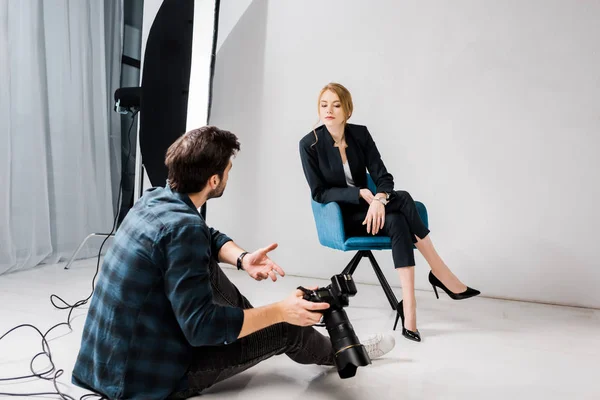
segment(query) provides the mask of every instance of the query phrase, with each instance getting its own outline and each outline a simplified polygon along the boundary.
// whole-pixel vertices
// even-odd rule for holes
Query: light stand
[[[131,87],[129,88],[120,88],[116,90],[114,96],[115,104],[114,111],[123,114],[131,113],[132,117],[132,127],[136,114],[140,111],[141,97],[141,87]],[[120,202],[122,195],[122,178],[119,187],[119,195],[117,199],[117,215],[114,222],[113,227],[110,233],[98,233],[98,232],[89,234],[80,244],[72,255],[64,268],[68,270],[80,251],[90,238],[95,237],[103,237],[107,239],[114,237],[114,232],[116,227],[118,216],[120,212]],[[127,135],[131,135],[129,131]]]

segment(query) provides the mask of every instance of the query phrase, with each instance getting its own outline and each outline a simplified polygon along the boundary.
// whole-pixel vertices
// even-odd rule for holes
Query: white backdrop
[[[600,271],[597,252],[600,192],[599,187],[600,105],[600,1],[574,2],[566,0],[419,2],[384,0],[374,2],[339,0],[302,2],[254,0],[241,16],[239,3],[221,1],[221,19],[240,15],[217,52],[212,123],[237,133],[243,148],[234,165],[224,198],[209,202],[208,222],[231,235],[243,246],[251,248],[276,241],[281,245],[273,256],[289,273],[325,278],[340,271],[352,255],[323,248],[318,242],[309,202],[309,192],[298,157],[298,140],[311,129],[316,120],[316,97],[321,87],[331,80],[341,82],[353,92],[356,112],[350,121],[368,126],[399,189],[406,189],[428,206],[433,240],[446,263],[467,283],[491,296],[585,306],[600,307]],[[391,284],[398,285],[389,252],[375,253]],[[417,255],[417,288],[427,288],[425,261]],[[356,274],[358,281],[377,282],[365,259]]]

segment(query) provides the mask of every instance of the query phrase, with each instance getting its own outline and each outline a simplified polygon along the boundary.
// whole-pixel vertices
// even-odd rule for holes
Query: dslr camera
[[[323,312],[323,322],[328,331],[334,352],[335,364],[340,378],[345,379],[355,376],[358,367],[371,364],[371,360],[365,348],[360,342],[343,308],[349,305],[349,298],[358,293],[352,276],[348,274],[340,274],[331,277],[331,284],[326,287],[310,290],[303,287],[297,288],[304,292],[303,299],[313,302],[326,302],[331,306]]]

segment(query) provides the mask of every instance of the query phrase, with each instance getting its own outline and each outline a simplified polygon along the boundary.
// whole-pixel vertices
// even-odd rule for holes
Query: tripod
[[[69,269],[76,257],[79,252],[88,240],[93,237],[114,237],[114,233],[91,233],[84,239],[75,251],[69,260],[64,268],[65,270]]]

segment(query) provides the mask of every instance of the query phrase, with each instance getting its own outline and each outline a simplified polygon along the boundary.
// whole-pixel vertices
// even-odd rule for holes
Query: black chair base
[[[364,256],[368,258],[375,273],[383,289],[392,309],[397,311],[398,301],[385,277],[380,268],[372,253],[372,251],[368,250],[359,250],[356,254],[345,268],[342,273],[352,275],[355,271],[359,263]]]

